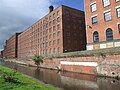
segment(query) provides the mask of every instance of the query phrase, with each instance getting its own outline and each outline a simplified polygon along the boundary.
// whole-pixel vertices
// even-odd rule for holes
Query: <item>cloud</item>
[[[12,35],[15,33],[13,32],[19,32],[24,30],[32,24],[37,21],[48,13],[48,8],[51,4],[53,5],[55,3],[61,1],[59,0],[0,0],[0,49],[1,49],[6,40]],[[57,6],[56,4],[55,7]]]

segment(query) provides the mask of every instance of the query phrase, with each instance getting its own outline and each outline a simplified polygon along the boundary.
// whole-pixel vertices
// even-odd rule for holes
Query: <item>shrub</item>
[[[2,75],[2,76],[5,81],[6,82],[13,83],[17,83],[18,81],[16,77],[15,79],[15,76],[17,72],[15,71],[10,72],[12,73],[8,72],[4,72]]]
[[[39,66],[42,62],[43,64],[43,56],[41,56],[35,55],[32,59],[35,63],[37,66],[38,69],[39,67]]]

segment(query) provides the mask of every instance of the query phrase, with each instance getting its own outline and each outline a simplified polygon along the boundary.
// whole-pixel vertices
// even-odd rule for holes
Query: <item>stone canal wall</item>
[[[44,61],[41,65],[41,67],[45,68],[54,69],[60,69],[66,71],[80,73],[92,74],[97,75],[108,76],[113,77],[117,77],[119,76],[120,78],[120,55],[109,55],[105,56],[96,56],[84,57],[64,58],[54,58],[50,60],[49,59],[45,60]],[[29,61],[25,60],[20,60],[22,61],[16,60],[16,62],[19,63],[21,62],[21,64],[25,64],[29,66],[35,66],[34,62],[30,60]],[[14,61],[15,61],[15,60],[11,60]]]

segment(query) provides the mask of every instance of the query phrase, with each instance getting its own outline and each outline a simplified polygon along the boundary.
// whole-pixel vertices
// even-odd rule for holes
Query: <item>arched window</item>
[[[99,36],[97,31],[96,30],[93,34],[93,37],[94,43],[97,42],[99,42]]]
[[[108,28],[106,31],[106,41],[110,41],[113,40],[113,32],[111,28]]]

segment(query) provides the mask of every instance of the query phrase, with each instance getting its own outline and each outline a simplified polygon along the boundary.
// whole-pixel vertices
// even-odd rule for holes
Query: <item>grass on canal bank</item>
[[[14,83],[6,82],[5,81],[3,77],[3,74],[8,73],[9,75],[12,71],[13,73],[13,70],[3,66],[0,66],[0,90],[57,90],[53,87],[44,85],[44,84],[38,82],[33,80],[25,75],[21,74],[22,73],[17,72],[14,77],[16,78],[17,82],[18,83]]]

